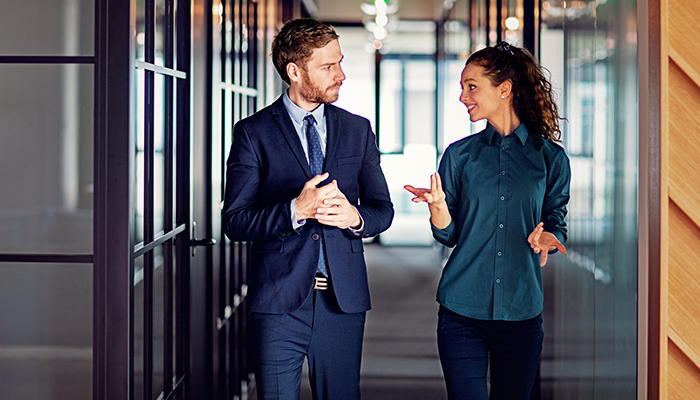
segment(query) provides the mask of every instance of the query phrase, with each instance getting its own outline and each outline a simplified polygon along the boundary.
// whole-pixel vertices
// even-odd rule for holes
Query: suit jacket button
[[[311,234],[313,235],[311,236],[314,241],[315,241],[319,240],[320,236],[316,233],[313,233],[315,234]]]

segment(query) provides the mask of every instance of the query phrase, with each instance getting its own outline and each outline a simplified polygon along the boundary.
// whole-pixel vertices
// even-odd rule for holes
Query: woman
[[[543,294],[541,267],[545,265],[548,254],[558,251],[565,253],[566,225],[564,220],[569,196],[570,170],[568,156],[556,142],[560,140],[559,116],[551,85],[534,57],[526,50],[502,42],[496,46],[483,49],[471,55],[461,75],[461,101],[467,108],[472,122],[484,119],[488,122],[484,130],[453,143],[445,151],[437,173],[432,175],[429,189],[404,186],[415,196],[412,201],[428,203],[433,236],[441,243],[454,249],[443,271],[437,294],[439,304],[438,343],[449,399],[488,399],[487,374],[490,365],[490,399],[529,399],[540,358],[543,338],[542,324]]]

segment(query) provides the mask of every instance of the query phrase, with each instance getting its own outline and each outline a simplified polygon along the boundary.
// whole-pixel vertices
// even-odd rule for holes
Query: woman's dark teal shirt
[[[563,244],[567,236],[565,218],[569,199],[570,171],[569,160],[562,147],[539,136],[530,134],[522,123],[512,134],[502,137],[489,123],[484,130],[453,143],[446,150],[440,162],[439,171],[452,221],[448,227],[442,230],[432,227],[434,237],[441,243],[454,249],[445,267],[438,287],[437,300],[443,306],[461,315],[475,319],[519,321],[539,316],[543,308],[543,288],[539,254],[533,252],[527,240],[528,236],[540,221],[544,222],[545,231],[553,233]]]

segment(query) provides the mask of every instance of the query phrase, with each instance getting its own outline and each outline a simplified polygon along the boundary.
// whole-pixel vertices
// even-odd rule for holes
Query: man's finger
[[[548,253],[547,251],[542,251],[541,255],[541,259],[540,266],[543,267],[544,267],[547,261]]]
[[[329,177],[329,173],[327,172],[313,177],[308,181],[307,181],[306,185],[314,187],[316,186],[322,182]]]
[[[343,196],[342,192],[338,188],[337,183],[334,179],[333,181],[323,186],[317,188],[320,195],[325,198],[334,197],[339,197]]]

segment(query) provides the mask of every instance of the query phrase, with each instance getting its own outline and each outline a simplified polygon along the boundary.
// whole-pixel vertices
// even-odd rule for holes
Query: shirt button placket
[[[504,227],[504,222],[499,222],[496,234],[496,256],[494,272],[494,285],[493,318],[503,318],[503,287],[501,283],[506,266],[507,261],[504,252],[506,245],[506,233]],[[510,137],[503,137],[499,152],[498,179],[498,200],[496,221],[505,221],[507,214],[506,203],[505,201],[508,194],[508,182],[507,178],[508,174],[509,158],[508,150],[509,146],[505,143]]]

